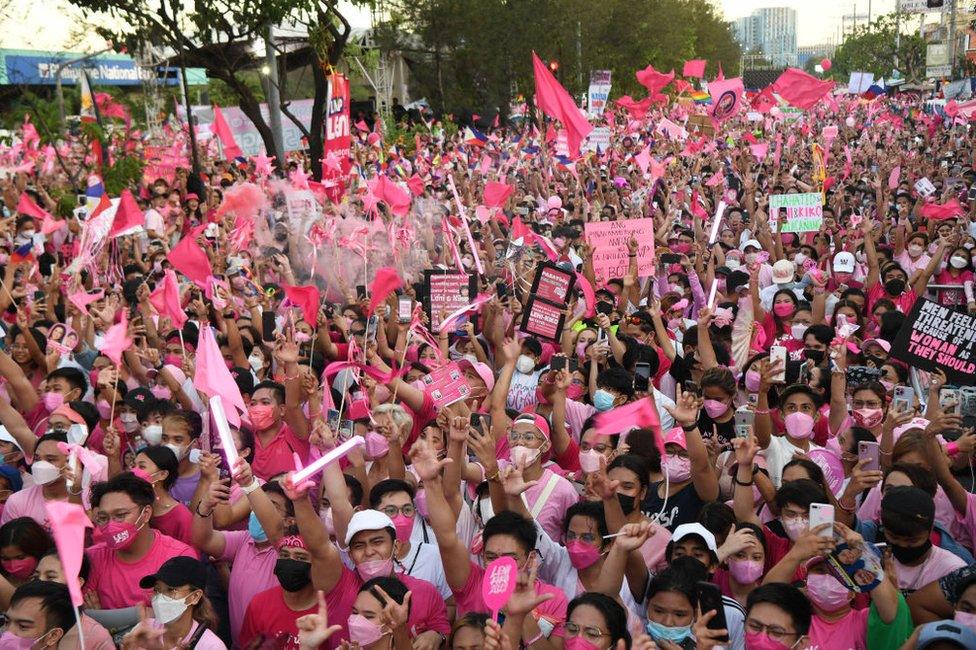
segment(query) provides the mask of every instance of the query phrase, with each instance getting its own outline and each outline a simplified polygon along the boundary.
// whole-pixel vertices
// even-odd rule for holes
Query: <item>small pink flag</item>
[[[81,569],[84,547],[85,528],[92,527],[91,521],[84,510],[83,506],[62,501],[44,501],[45,508],[72,603],[75,608],[80,607],[84,601],[78,577]]]
[[[502,182],[490,181],[486,183],[483,191],[484,203],[488,208],[502,207],[514,190],[514,187]]]
[[[898,187],[900,180],[901,170],[901,166],[895,166],[892,170],[889,176],[888,181],[888,186],[890,190],[894,190]]]
[[[206,288],[209,284],[209,279],[213,274],[211,265],[206,253],[197,245],[192,234],[183,238],[166,256],[175,269],[202,288]]]
[[[673,70],[669,73],[665,74],[654,69],[653,65],[649,64],[645,69],[636,71],[636,78],[639,83],[648,89],[649,95],[653,96],[658,95],[660,91],[674,80],[675,74]]]
[[[641,169],[642,173],[646,174],[650,164],[650,158],[649,149],[645,147],[634,157],[635,161]]]
[[[223,151],[223,155],[226,160],[232,160],[243,155],[242,151],[236,142],[232,131],[223,116],[220,107],[214,103],[213,108],[214,120],[212,125],[212,129],[215,135],[219,138]]]
[[[240,427],[240,414],[247,410],[239,389],[227,366],[214,336],[212,328],[208,327],[202,327],[200,332],[195,362],[195,373],[193,379],[193,384],[195,388],[210,397],[215,395],[219,396],[229,423],[235,427]]]
[[[83,290],[80,290],[75,292],[70,293],[68,297],[69,301],[77,307],[83,314],[88,315],[87,305],[97,301],[104,297],[104,290],[99,290],[94,293],[89,293]]]
[[[151,294],[149,298],[150,302],[159,314],[169,318],[175,328],[179,329],[183,327],[188,318],[181,305],[178,283],[175,272],[170,269],[165,272],[163,280]]]
[[[19,214],[33,217],[42,220],[46,218],[50,218],[51,215],[41,208],[35,203],[27,192],[23,192],[20,196],[18,203],[15,209]]]
[[[724,177],[721,172],[715,172],[706,182],[706,186],[713,187],[722,183],[724,179]]]
[[[133,344],[133,339],[128,336],[128,324],[127,311],[123,309],[120,322],[113,325],[107,330],[100,343],[97,347],[101,353],[110,358],[116,366],[121,366],[122,354]]]
[[[397,289],[403,286],[403,282],[395,268],[385,267],[377,270],[369,290],[370,300],[368,307],[367,314],[372,315],[377,307],[385,301],[390,294]]]
[[[754,157],[760,160],[764,159],[766,157],[768,150],[768,143],[759,143],[757,144],[750,145],[750,149]]]
[[[660,419],[656,408],[649,398],[644,399],[621,406],[597,415],[596,420],[596,428],[602,435],[617,435],[629,430],[635,426],[642,428],[649,428],[654,431],[655,443],[662,455],[664,454],[663,442]]]
[[[706,60],[700,59],[691,60],[685,61],[683,68],[682,76],[687,77],[703,78],[704,76],[706,64]]]
[[[145,221],[144,216],[131,192],[126,188],[121,194],[119,203],[108,236],[110,238],[131,234],[135,230],[143,225]]]
[[[317,328],[317,315],[320,305],[320,293],[317,287],[313,285],[294,286],[283,284],[281,286],[288,301],[294,305],[301,308],[305,322],[313,328]]]

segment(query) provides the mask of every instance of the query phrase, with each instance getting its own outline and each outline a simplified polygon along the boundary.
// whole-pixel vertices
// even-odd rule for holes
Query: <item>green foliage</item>
[[[831,60],[833,64],[829,76],[839,80],[846,80],[853,71],[871,72],[877,77],[888,77],[895,68],[901,71],[908,82],[916,82],[925,78],[925,43],[912,28],[915,22],[909,22],[909,15],[903,14],[884,14],[868,25],[856,27],[854,31],[838,48]]]
[[[111,196],[118,196],[123,190],[135,187],[142,178],[145,162],[139,157],[128,155],[114,158],[109,166],[103,170],[102,176],[106,191]]]
[[[207,88],[211,102],[221,106],[232,106],[239,103],[239,95],[224,82],[218,79],[208,79],[208,84]],[[249,72],[247,73],[242,73],[240,77],[255,96],[261,101],[266,101],[265,96],[265,90],[258,72]]]
[[[56,133],[60,131],[57,103],[53,98],[39,96],[35,91],[24,89],[4,112],[4,118],[3,127],[9,129],[16,129],[22,126],[25,115],[30,115],[31,121],[37,128],[42,138],[47,140],[46,134]]]

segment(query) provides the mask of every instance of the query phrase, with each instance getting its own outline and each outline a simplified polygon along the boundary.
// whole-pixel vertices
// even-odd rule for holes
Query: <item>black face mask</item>
[[[903,564],[910,565],[923,557],[932,547],[931,539],[927,539],[923,545],[914,547],[907,547],[895,545],[889,542],[889,546],[895,559]]]
[[[824,350],[820,350],[805,348],[804,353],[805,358],[812,361],[816,364],[820,364],[824,360],[825,354]]]
[[[633,512],[636,506],[636,497],[631,495],[617,494],[618,501],[624,514],[628,515]]]
[[[301,590],[310,583],[311,579],[310,575],[311,563],[292,559],[281,558],[276,561],[274,573],[282,587],[285,591],[292,592],[296,592]]]
[[[894,278],[884,282],[884,288],[887,293],[892,296],[898,296],[905,290],[906,282],[900,278]]]

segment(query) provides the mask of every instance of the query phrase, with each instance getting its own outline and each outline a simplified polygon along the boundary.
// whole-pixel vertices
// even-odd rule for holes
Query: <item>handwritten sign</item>
[[[770,229],[775,232],[780,218],[779,209],[785,210],[782,232],[803,232],[818,231],[823,223],[823,196],[819,193],[802,193],[798,194],[791,194],[771,195],[769,202]]]
[[[565,271],[551,264],[547,263],[538,265],[535,278],[530,292],[538,297],[554,303],[565,303],[575,281],[575,275]]]
[[[596,277],[604,282],[612,278],[619,278],[627,273],[629,260],[627,243],[632,234],[638,241],[637,259],[639,276],[646,277],[654,275],[654,221],[650,218],[617,221],[601,222],[589,222],[585,224],[585,239],[594,249],[593,264]]]
[[[433,371],[422,378],[423,390],[430,395],[437,410],[467,398],[470,394],[471,390],[463,372],[457,364],[452,362]]]
[[[602,154],[608,150],[610,146],[611,131],[609,127],[605,126],[599,126],[593,128],[580,149],[585,152],[595,152]]]
[[[428,316],[430,323],[430,331],[435,332],[439,331],[442,316],[452,313],[470,304],[476,294],[476,279],[472,274],[449,273],[427,270],[425,274],[425,294],[427,301]]]
[[[914,186],[915,191],[922,197],[925,198],[936,192],[936,189],[932,183],[927,177],[923,177],[916,182]]]
[[[497,622],[498,614],[507,603],[514,592],[517,584],[518,565],[512,557],[502,556],[488,564],[485,568],[481,588],[483,600]]]
[[[565,307],[550,303],[535,296],[531,296],[524,310],[523,317],[520,330],[531,335],[551,340],[558,341],[561,335],[565,319]]]
[[[973,347],[976,342],[976,317],[964,312],[954,310],[924,298],[919,298],[906,318],[905,324],[892,344],[890,356],[905,362],[910,366],[929,371],[941,368],[951,382],[969,386],[976,369],[976,352]]]

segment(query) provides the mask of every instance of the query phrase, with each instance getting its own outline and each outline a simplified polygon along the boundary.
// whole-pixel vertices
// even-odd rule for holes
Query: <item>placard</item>
[[[611,131],[609,127],[605,126],[593,127],[593,129],[581,146],[581,150],[595,152],[602,154],[606,152],[610,146]]]
[[[471,389],[463,372],[455,361],[433,371],[422,378],[424,392],[430,395],[436,410],[440,409],[461,400],[465,399],[470,395]]]
[[[935,193],[936,189],[932,183],[927,177],[923,177],[916,182],[914,186],[915,191],[922,197],[925,198]]]
[[[598,117],[604,113],[610,92],[612,74],[610,70],[593,70],[590,74],[590,81],[588,91],[588,101],[587,105],[589,116]]]
[[[476,295],[477,291],[477,284],[476,277],[472,274],[463,274],[455,272],[445,272],[427,269],[425,273],[425,292],[427,312],[430,325],[428,329],[432,332],[438,332],[442,315],[449,314],[470,304]]]
[[[524,309],[520,330],[530,335],[554,341],[558,341],[560,339],[565,319],[565,307],[547,302],[539,297],[532,295]]]
[[[770,229],[775,233],[778,227],[779,209],[785,209],[785,221],[780,232],[806,232],[817,231],[821,228],[823,221],[823,196],[819,193],[801,193],[793,194],[770,195],[769,203],[769,221]]]
[[[575,275],[565,271],[550,263],[538,265],[535,278],[531,288],[531,293],[552,303],[565,305],[572,290],[575,282]]]
[[[638,243],[637,258],[639,277],[650,277],[655,274],[654,261],[654,220],[649,218],[602,222],[589,222],[585,224],[585,239],[593,248],[593,265],[597,279],[605,282],[612,278],[619,278],[626,274],[629,266],[628,248],[627,244],[632,234],[636,237]]]
[[[924,298],[919,298],[906,318],[905,323],[891,347],[890,356],[905,362],[910,366],[929,371],[941,368],[950,382],[962,385],[971,385],[976,368],[976,353],[973,346],[976,341],[976,317],[967,313],[954,310]]]

